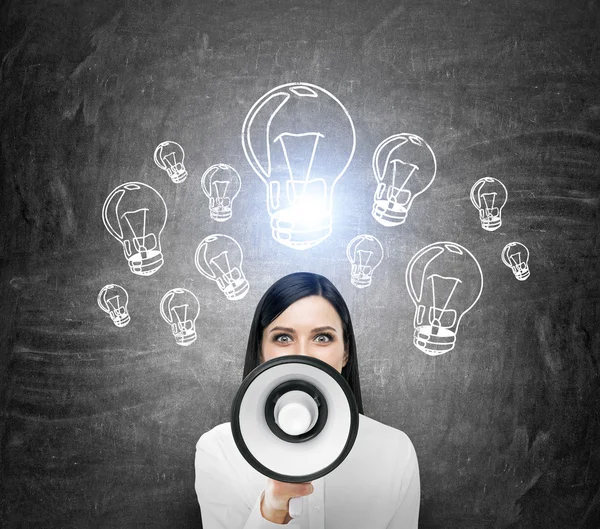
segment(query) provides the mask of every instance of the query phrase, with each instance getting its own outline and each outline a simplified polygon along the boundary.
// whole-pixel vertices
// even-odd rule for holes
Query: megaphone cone
[[[324,476],[339,466],[349,453],[356,439],[359,422],[359,414],[354,395],[348,384],[338,371],[328,364],[316,358],[297,355],[287,355],[270,360],[258,366],[244,379],[233,400],[231,419],[233,438],[241,454],[252,467],[262,474],[274,480],[293,483],[308,482]]]

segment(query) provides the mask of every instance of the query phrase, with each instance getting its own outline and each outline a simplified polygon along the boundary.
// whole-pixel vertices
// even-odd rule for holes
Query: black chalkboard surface
[[[600,263],[600,8],[597,2],[548,0],[210,1],[10,1],[0,6],[1,63],[0,304],[0,526],[5,527],[201,527],[200,512],[194,492],[194,445],[202,433],[229,419],[231,399],[241,381],[245,343],[256,302],[274,279],[304,269],[328,276],[349,303],[357,335],[365,414],[408,433],[418,453],[422,488],[420,528],[600,528]],[[284,206],[273,199],[266,147],[248,148],[250,133],[266,139],[276,126],[294,148],[271,158],[273,172],[289,165],[297,183],[281,185],[281,196],[303,196],[307,144],[320,130],[311,120],[341,136],[315,157],[314,173],[327,176],[350,160],[332,190],[314,185],[328,219],[304,250],[293,246]],[[239,245],[243,277],[226,291],[202,266],[226,252],[233,257]],[[285,84],[298,92],[277,112],[277,98],[259,108],[278,115],[272,126],[260,111],[250,125],[248,115],[265,94]],[[197,309],[199,314],[193,334],[181,308]],[[374,271],[365,260],[381,251],[381,262]],[[110,232],[105,224],[120,218],[124,224]],[[241,185],[233,201],[221,193]],[[456,309],[453,296],[466,296]]]

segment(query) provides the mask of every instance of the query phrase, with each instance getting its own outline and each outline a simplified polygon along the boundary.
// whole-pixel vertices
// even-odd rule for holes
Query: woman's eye
[[[276,335],[274,338],[276,342],[281,343],[289,343],[291,342],[291,338],[289,335],[285,334],[279,334],[281,335]]]
[[[320,334],[315,337],[315,341],[319,342],[320,343],[327,343],[331,341],[332,341],[333,338],[332,335],[326,334]]]

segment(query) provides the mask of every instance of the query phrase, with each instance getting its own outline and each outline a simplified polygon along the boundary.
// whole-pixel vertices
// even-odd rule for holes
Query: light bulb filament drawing
[[[265,184],[267,193],[266,204],[271,220],[272,235],[275,240],[290,248],[302,250],[315,246],[327,238],[332,230],[332,196],[335,184],[345,172],[353,156],[356,142],[354,126],[347,111],[335,96],[320,87],[306,83],[290,83],[272,89],[255,103],[247,115],[242,128],[242,143],[246,157],[252,168]]]
[[[97,297],[97,302],[100,308],[109,315],[115,326],[120,327],[124,327],[130,322],[131,318],[128,309],[128,295],[126,290],[119,285],[113,284],[109,284],[102,288]]]
[[[166,141],[159,144],[156,148],[154,154],[154,160],[157,166],[166,171],[168,175],[174,183],[181,183],[187,178],[188,173],[184,165],[185,154],[183,148],[178,143],[171,141]]]
[[[372,163],[373,171],[377,181],[377,186],[374,196],[372,215],[380,224],[390,227],[404,223],[415,198],[429,188],[436,176],[437,166],[435,156],[431,148],[422,138],[413,134],[403,133],[388,137],[378,146],[374,153]]]
[[[165,322],[169,324],[173,335],[177,344],[183,346],[189,346],[197,339],[196,324],[196,320],[199,314],[199,303],[197,297],[190,291],[184,288],[176,288],[167,292],[161,300],[160,307],[160,313]]]
[[[465,248],[453,242],[438,242],[425,247],[415,254],[406,269],[406,283],[409,294],[415,306],[413,343],[421,351],[431,356],[439,355],[452,350],[455,346],[457,333],[461,319],[476,303],[481,295],[483,287],[483,275],[479,264],[473,255]]]
[[[502,224],[502,209],[506,203],[508,194],[506,188],[503,183],[494,178],[489,177],[485,177],[478,180],[472,187],[470,193],[470,198],[473,205],[479,212],[479,217],[482,228],[487,231],[493,231],[499,228]]]
[[[203,276],[217,283],[219,288],[229,300],[238,300],[243,298],[249,290],[249,284],[242,270],[243,252],[237,241],[227,235],[219,234],[214,234],[203,239],[197,248],[195,255],[195,263],[198,270]]]
[[[211,218],[216,221],[220,222],[224,222],[231,218],[232,214],[233,202],[240,190],[241,184],[241,179],[237,171],[229,165],[220,163],[213,165],[206,170],[202,176],[201,183],[204,193],[209,199],[209,209]]]
[[[102,216],[104,225],[109,232],[122,246],[125,257],[132,272],[137,275],[147,276],[156,272],[164,263],[160,237],[166,223],[167,215],[167,208],[163,198],[154,188],[139,182],[128,182],[117,187],[107,198],[103,206]]]
[[[520,281],[524,281],[530,276],[529,261],[529,251],[526,246],[518,242],[511,242],[504,247],[501,256],[503,263],[512,270],[514,277]]]

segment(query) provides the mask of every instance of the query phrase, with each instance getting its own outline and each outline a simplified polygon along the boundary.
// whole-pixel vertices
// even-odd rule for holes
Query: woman
[[[250,330],[245,362],[244,377],[261,363],[282,355],[309,355],[324,361],[341,373],[354,393],[359,409],[359,430],[354,446],[344,461],[329,474],[310,483],[282,483],[263,476],[251,467],[240,454],[233,440],[230,423],[221,424],[203,435],[197,443],[195,464],[196,476],[195,486],[201,510],[204,529],[248,529],[269,528],[284,524],[313,529],[411,529],[417,527],[420,495],[420,481],[417,459],[412,443],[404,433],[367,417],[363,414],[355,339],[349,312],[346,304],[336,287],[325,277],[310,273],[294,273],[280,279],[269,288],[258,303]],[[309,496],[308,511],[292,521],[287,510],[290,497]]]

